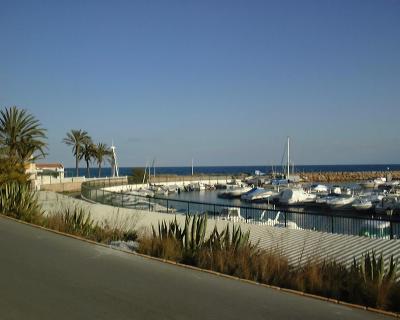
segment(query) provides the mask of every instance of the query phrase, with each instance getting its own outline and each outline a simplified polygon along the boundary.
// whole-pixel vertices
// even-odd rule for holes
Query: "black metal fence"
[[[94,202],[126,208],[171,214],[207,214],[209,218],[238,222],[240,221],[253,224],[304,230],[311,230],[336,234],[363,236],[375,238],[400,239],[400,216],[388,216],[364,217],[351,214],[335,214],[334,212],[320,213],[292,211],[288,209],[283,210],[267,207],[263,208],[199,202],[173,199],[166,197],[148,197],[138,194],[133,190],[128,189],[123,192],[104,190],[108,187],[127,185],[127,179],[105,179],[81,183],[81,196]]]

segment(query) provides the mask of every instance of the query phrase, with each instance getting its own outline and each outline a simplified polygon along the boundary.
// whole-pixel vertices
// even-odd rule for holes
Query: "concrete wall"
[[[123,177],[113,178],[106,179],[108,178],[89,178],[81,177],[65,178],[60,181],[60,179],[51,180],[47,180],[47,182],[52,182],[47,184],[40,184],[37,187],[38,190],[46,191],[61,192],[76,192],[81,191],[81,183],[89,181],[118,181],[121,183],[127,183],[127,177]]]
[[[83,181],[75,181],[77,182],[72,182],[60,183],[52,184],[40,185],[40,190],[44,191],[63,192],[79,192],[81,189],[81,185]]]
[[[232,182],[234,179],[228,178],[230,179],[224,178],[223,179],[214,177],[214,179],[200,180],[193,180],[189,181],[183,180],[179,181],[171,181],[162,183],[162,185],[167,186],[177,186],[182,187],[190,184],[203,183],[213,185],[220,184],[224,184]],[[149,184],[127,184],[129,185],[124,185],[108,187],[104,188],[105,191],[122,192],[136,190],[149,187]]]
[[[169,175],[157,175],[154,177],[150,177],[150,183],[155,184],[166,184],[170,183],[175,184],[178,182],[183,183],[197,182],[200,181],[204,183],[210,183],[210,180],[217,180],[222,182],[233,179],[232,178],[232,176],[218,175],[195,175],[191,176]]]

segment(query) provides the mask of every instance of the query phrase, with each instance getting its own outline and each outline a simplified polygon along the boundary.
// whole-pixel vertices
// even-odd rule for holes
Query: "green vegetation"
[[[104,143],[98,143],[98,144],[94,146],[94,158],[96,161],[98,165],[98,177],[102,176],[101,175],[102,164],[106,158],[107,158],[111,156],[111,152],[107,145]]]
[[[73,154],[75,156],[76,164],[76,176],[80,175],[79,174],[79,162],[82,158],[82,153],[83,145],[87,144],[91,139],[86,131],[80,130],[82,129],[76,130],[72,129],[74,130],[72,130],[66,134],[66,138],[62,139],[64,143],[70,146],[72,146]]]
[[[279,251],[259,249],[258,245],[250,243],[248,232],[244,233],[239,227],[227,227],[221,233],[215,228],[208,237],[205,236],[206,222],[206,216],[186,217],[183,229],[175,220],[168,223],[164,221],[158,224],[158,228],[152,228],[152,233],[143,235],[139,240],[140,244],[139,252],[157,257],[191,265],[258,282],[315,294],[331,298],[388,310],[399,311],[400,284],[397,275],[398,263],[391,257],[390,265],[385,268],[382,255],[378,257],[373,252],[365,255],[349,268],[333,261],[309,261],[302,265],[292,265]]]
[[[99,224],[95,223],[90,214],[84,208],[77,206],[73,207],[65,208],[61,211],[43,218],[42,225],[48,228],[66,233],[80,236],[93,241],[104,243],[108,243],[111,241],[120,240],[124,241],[133,240],[137,238],[136,232],[132,229],[126,231],[120,226],[115,225],[113,226],[108,223],[100,226]]]
[[[17,163],[0,153],[0,190],[6,184],[10,183],[27,184],[29,176],[26,173],[25,166],[21,163]]]
[[[3,185],[0,189],[0,212],[11,217],[29,222],[36,223],[40,222],[41,216],[41,210],[37,200],[36,194],[31,190],[27,184],[22,184],[14,182],[12,183]]]
[[[42,128],[40,123],[30,114],[25,109],[20,109],[14,106],[10,108],[5,108],[0,111],[0,189],[4,184],[13,182],[23,184],[28,182],[28,177],[25,166],[31,162],[45,155],[46,143],[46,130]]]
[[[90,163],[93,158],[94,158],[95,154],[95,146],[92,141],[90,137],[88,140],[84,142],[83,147],[81,151],[81,158],[83,158],[86,164],[86,176],[89,177],[90,177]]]
[[[111,155],[111,152],[107,145],[103,143],[94,144],[92,139],[86,131],[80,129],[78,130],[72,130],[68,132],[66,136],[63,140],[64,143],[72,147],[73,155],[75,156],[76,166],[76,176],[80,175],[79,174],[79,161],[83,159],[85,162],[87,171],[86,176],[90,178],[90,164],[94,159],[97,163],[99,168],[99,178],[101,174],[101,167],[104,160]]]
[[[134,168],[132,171],[131,177],[130,175],[128,178],[128,183],[131,184],[139,184],[143,183],[143,180],[145,176],[145,169],[143,168]],[[147,178],[146,176],[144,183],[147,183]]]
[[[28,161],[45,155],[44,151],[46,147],[45,138],[46,140],[46,130],[42,128],[38,120],[36,119],[24,109],[19,109],[14,106],[0,111],[0,144],[4,153],[10,160],[24,163]]]

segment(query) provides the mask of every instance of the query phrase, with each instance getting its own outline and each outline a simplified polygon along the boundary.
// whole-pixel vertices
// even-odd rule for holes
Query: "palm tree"
[[[46,130],[42,128],[40,122],[31,114],[26,110],[18,108],[15,106],[0,111],[0,144],[10,161],[16,161],[20,163],[24,163],[30,160],[45,156],[45,149],[47,145],[45,141],[47,139],[46,134]]]
[[[95,150],[94,157],[96,161],[98,164],[98,177],[102,176],[101,175],[102,163],[104,162],[105,158],[110,156],[111,154],[110,150],[106,144],[104,143],[97,143],[99,144],[95,145]]]
[[[82,157],[82,153],[81,150],[85,144],[89,141],[91,141],[91,139],[87,132],[80,129],[78,130],[74,130],[74,129],[67,133],[66,138],[63,139],[63,142],[73,148],[73,155],[75,156],[76,162],[76,176],[80,175],[79,174],[79,161]]]
[[[90,178],[90,164],[91,160],[95,157],[95,146],[92,141],[93,140],[89,139],[85,141],[81,150],[81,154],[80,158],[82,158],[85,160],[86,164],[87,172],[86,176],[89,178]]]

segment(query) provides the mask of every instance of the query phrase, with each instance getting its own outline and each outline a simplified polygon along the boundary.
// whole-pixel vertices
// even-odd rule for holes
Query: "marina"
[[[285,197],[287,202],[283,203],[278,200],[270,203],[262,202],[246,202],[238,198],[229,199],[219,197],[221,190],[207,190],[211,186],[201,182],[191,183],[186,186],[176,183],[177,191],[161,196],[151,193],[154,186],[145,184],[131,185],[125,181],[117,185],[107,184],[107,180],[102,186],[94,181],[82,184],[82,194],[83,198],[119,207],[146,210],[153,212],[158,212],[174,214],[207,214],[210,219],[220,220],[241,221],[245,223],[308,230],[348,235],[355,235],[375,238],[396,239],[400,238],[400,219],[397,209],[384,210],[380,213],[352,208],[350,204],[356,198],[352,195],[332,196],[326,203],[318,204],[307,199],[307,205],[304,205],[304,198],[301,204],[287,201],[292,198]],[[205,189],[200,191],[189,191],[192,184],[203,184]],[[286,195],[288,191],[299,190],[286,187],[278,195]],[[318,200],[328,196],[319,194]],[[301,195],[308,193],[302,189]],[[228,181],[228,185],[232,185],[232,181]],[[221,187],[221,180],[217,183]],[[393,203],[398,204],[398,199]],[[317,195],[311,198],[317,199]],[[397,199],[395,196],[389,199]],[[158,184],[157,189],[162,187]]]

